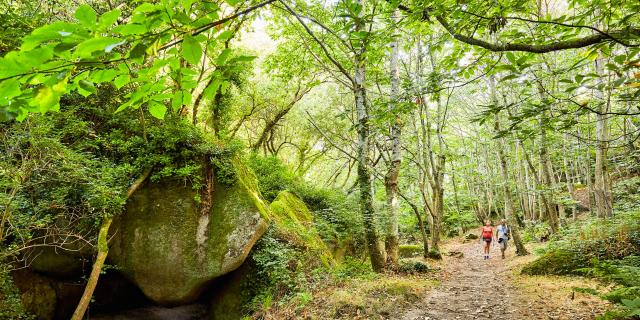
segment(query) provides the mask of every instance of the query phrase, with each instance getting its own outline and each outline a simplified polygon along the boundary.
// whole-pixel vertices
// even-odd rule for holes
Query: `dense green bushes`
[[[281,191],[287,190],[293,193],[304,201],[314,215],[314,223],[320,235],[325,241],[335,244],[347,241],[356,245],[362,242],[362,226],[356,200],[348,196],[341,190],[317,187],[305,181],[300,177],[296,176],[282,161],[275,157],[268,157],[252,154],[249,158],[248,164],[256,173],[261,191],[266,200],[273,201]]]
[[[612,192],[616,209],[623,211],[636,210],[640,210],[640,176],[636,176],[628,179],[621,180],[615,183]]]

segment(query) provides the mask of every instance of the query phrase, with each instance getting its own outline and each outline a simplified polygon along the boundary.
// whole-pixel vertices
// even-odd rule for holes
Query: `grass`
[[[314,319],[362,319],[387,318],[391,315],[396,315],[404,310],[413,307],[430,290],[436,287],[438,282],[425,274],[415,275],[378,274],[374,276],[365,273],[364,277],[357,277],[344,280],[334,284],[329,284],[321,290],[305,296],[304,302],[293,299],[284,305],[272,307],[268,314],[260,315],[265,319],[284,319],[291,318]]]

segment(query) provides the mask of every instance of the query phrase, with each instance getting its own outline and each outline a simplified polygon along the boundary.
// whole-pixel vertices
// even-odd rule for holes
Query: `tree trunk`
[[[366,242],[373,270],[377,272],[383,271],[385,266],[384,251],[378,237],[375,220],[375,211],[373,204],[372,184],[370,162],[370,144],[369,140],[370,132],[370,127],[365,85],[365,74],[366,76],[364,53],[364,45],[354,56],[354,66],[355,70],[353,87],[353,91],[355,99],[355,106],[358,120],[357,125],[358,140],[357,151],[358,164],[357,169],[357,180],[360,192],[360,208],[363,219]],[[356,22],[355,26],[356,32],[363,30],[363,22]],[[362,5],[362,0],[358,1]]]
[[[391,151],[391,158],[389,162],[389,167],[384,180],[387,200],[388,218],[388,227],[385,246],[387,255],[388,262],[394,266],[398,264],[399,244],[399,237],[398,214],[399,205],[398,200],[398,180],[402,156],[401,153],[401,122],[397,104],[397,100],[399,88],[398,69],[398,55],[399,53],[397,39],[390,44],[391,48],[390,65],[390,82],[391,86],[389,110],[394,116],[390,129]],[[396,21],[396,14],[394,11],[392,19]]]
[[[519,226],[515,214],[515,208],[508,182],[509,178],[508,169],[503,147],[506,143],[505,138],[499,138],[497,147],[498,158],[500,165],[500,169],[503,181],[502,183],[505,201],[505,217],[507,220],[510,227],[510,233],[513,238],[516,249],[516,254],[520,256],[528,254],[521,239],[519,232]],[[495,83],[494,82],[495,80],[492,76],[489,80],[490,92],[494,102],[497,106],[498,101],[496,95]],[[496,113],[494,123],[494,133],[497,135],[500,131],[499,114]]]
[[[542,174],[542,178],[545,188],[543,192],[545,195],[547,208],[546,212],[548,221],[552,231],[555,234],[558,230],[558,213],[556,208],[556,204],[554,200],[553,189],[553,181],[549,164],[550,163],[547,146],[546,129],[544,126],[546,119],[546,111],[543,111],[540,117],[539,124],[540,122],[540,145],[539,152]]]
[[[108,237],[109,229],[113,219],[112,217],[108,217],[103,220],[99,231],[98,242],[98,251],[96,259],[93,264],[92,269],[82,296],[70,320],[82,320],[89,304],[96,286],[109,250],[108,245]],[[144,172],[142,176],[135,181],[129,188],[127,192],[127,199],[129,199],[134,193],[150,175],[152,170],[150,168]]]

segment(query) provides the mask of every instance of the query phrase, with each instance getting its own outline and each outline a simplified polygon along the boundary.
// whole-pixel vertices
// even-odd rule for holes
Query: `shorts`
[[[501,250],[506,250],[507,246],[507,244],[508,240],[506,239],[500,238],[498,241]]]
[[[492,238],[482,238],[483,241],[489,244],[492,242]]]

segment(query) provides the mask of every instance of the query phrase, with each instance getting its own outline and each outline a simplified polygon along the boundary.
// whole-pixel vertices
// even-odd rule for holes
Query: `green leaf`
[[[97,91],[93,83],[89,81],[85,80],[80,80],[78,83],[78,92],[85,97],[86,97],[92,94],[95,94]]]
[[[614,57],[614,61],[618,64],[622,64],[626,61],[627,57],[627,55],[626,54],[622,54]]]
[[[111,69],[107,69],[103,70],[93,71],[90,77],[90,80],[96,83],[100,83],[107,82],[113,80],[116,76],[117,74],[116,70]]]
[[[114,85],[115,85],[118,90],[127,84],[130,83],[130,77],[127,73],[126,75],[121,75],[117,77],[114,81]]]
[[[192,97],[191,93],[189,91],[183,90],[181,91],[175,92],[171,100],[172,109],[177,112],[183,105],[188,105],[191,103]]]
[[[116,27],[113,31],[120,34],[124,36],[133,35],[138,35],[143,34],[147,32],[147,27],[143,25],[139,24],[127,24],[125,25],[120,25]]]
[[[78,29],[77,25],[65,22],[56,22],[52,24],[43,26],[34,30],[31,34],[23,38],[23,42],[21,46],[21,50],[26,51],[32,50],[42,43],[53,40],[61,40],[65,38],[69,38],[74,36],[78,36]]]
[[[0,82],[0,105],[8,105],[11,99],[15,97],[20,95],[21,92],[20,87],[20,82],[15,78],[13,78]]]
[[[84,4],[76,8],[75,16],[82,25],[92,30],[95,28],[96,24],[97,17],[96,13],[91,6]]]
[[[182,0],[182,6],[185,11],[185,12],[189,13],[192,5],[196,0]]]
[[[133,14],[135,14],[151,12],[158,10],[157,6],[151,3],[146,2],[137,7],[133,10]]]
[[[149,111],[152,116],[158,119],[164,119],[165,114],[167,110],[166,106],[164,104],[151,100],[149,103]]]
[[[234,34],[235,33],[234,30],[228,30],[224,31],[217,36],[217,39],[221,41],[226,41],[230,39]]]
[[[99,29],[104,30],[106,29],[115,23],[119,17],[121,13],[122,12],[118,9],[114,9],[103,14],[101,16],[98,23]]]
[[[109,53],[116,47],[125,43],[126,42],[118,38],[110,37],[106,37],[102,38],[93,38],[85,41],[79,44],[76,48],[74,54],[77,57],[83,58],[87,58],[91,57],[94,52],[99,51]]]
[[[64,78],[53,85],[45,85],[41,86],[36,95],[30,102],[30,105],[36,107],[38,112],[44,113],[50,111],[55,111],[59,110],[59,104],[60,96],[66,91],[66,87],[68,78]]]
[[[225,48],[216,59],[216,65],[220,66],[224,66],[226,63],[226,62],[232,51],[231,49],[227,48]]]
[[[199,63],[202,56],[202,49],[200,43],[196,39],[189,35],[188,35],[183,38],[181,54],[183,58],[191,64],[195,65]]]

